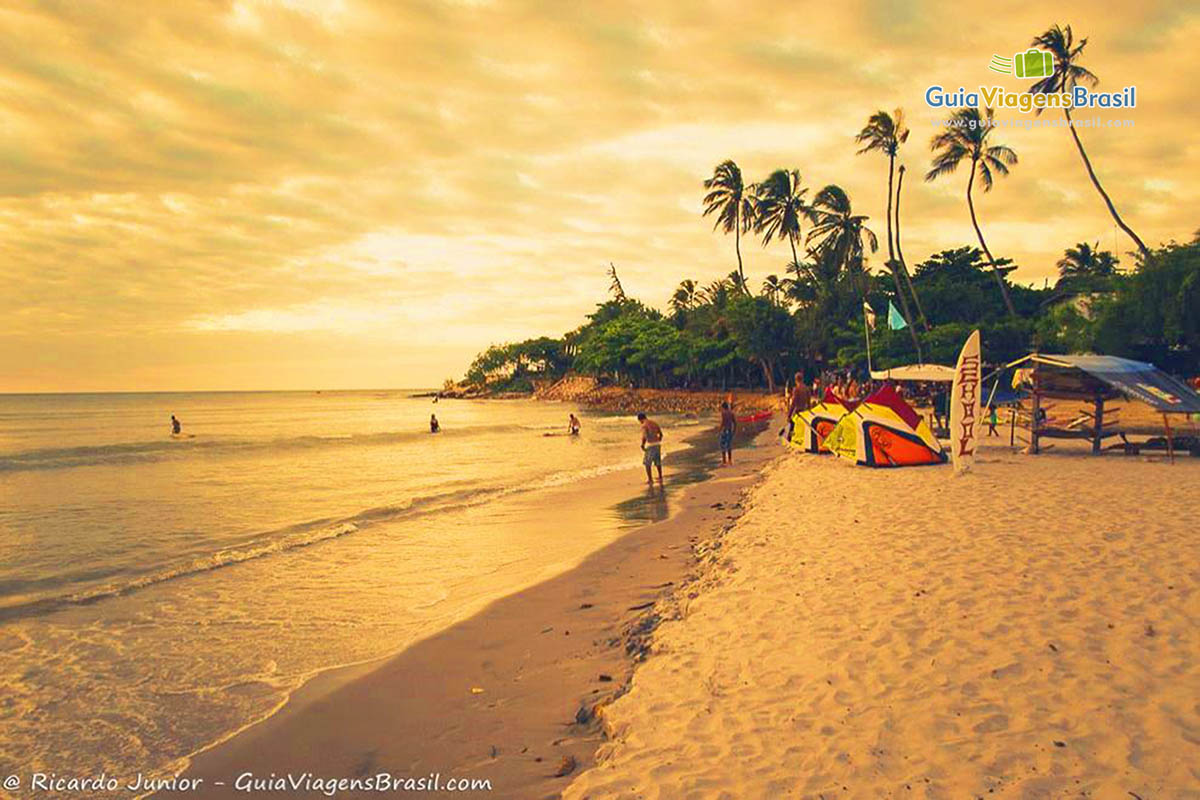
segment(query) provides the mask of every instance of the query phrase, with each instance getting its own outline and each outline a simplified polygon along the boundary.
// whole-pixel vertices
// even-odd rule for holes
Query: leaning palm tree
[[[765,247],[775,238],[786,238],[791,248],[793,261],[797,260],[796,244],[801,234],[801,221],[806,209],[804,198],[808,190],[802,186],[799,170],[780,170],[775,171],[764,181],[756,186],[755,231],[762,236],[762,242]]]
[[[977,173],[985,191],[990,191],[996,175],[1007,175],[1011,166],[1017,163],[1017,154],[1006,145],[991,145],[988,141],[993,128],[993,109],[986,108],[986,118],[977,108],[969,107],[956,111],[947,129],[933,137],[930,147],[935,153],[931,168],[925,176],[926,182],[954,172],[961,162],[968,159],[970,163],[966,194],[971,220],[981,247],[987,257],[1000,290],[1008,313],[1015,318],[1017,314],[998,266],[987,245],[977,221],[972,192]]]
[[[712,213],[718,214],[713,230],[720,229],[725,233],[734,232],[740,284],[744,287],[745,279],[740,248],[740,234],[750,230],[754,221],[754,197],[744,184],[741,170],[733,160],[726,160],[717,165],[711,178],[704,180],[704,186],[707,192],[703,199],[705,217]]]
[[[867,216],[853,214],[849,198],[841,187],[834,185],[827,185],[817,193],[807,213],[813,224],[805,241],[819,261],[825,260],[840,272],[850,274],[864,296],[867,291],[865,261],[867,249],[872,253],[878,250],[877,236],[865,226]]]
[[[893,233],[893,209],[895,162],[900,147],[907,139],[910,131],[904,126],[903,110],[897,109],[891,114],[885,111],[878,111],[870,117],[867,124],[856,137],[856,141],[864,145],[857,154],[879,151],[888,157],[887,240],[888,250],[888,269],[892,275],[897,296],[900,300],[905,317],[912,320],[907,298],[901,285],[901,273],[915,302],[915,291],[910,277],[902,262],[897,262]],[[926,331],[929,325],[925,322]]]
[[[1077,59],[1089,40],[1083,38],[1076,45],[1070,25],[1063,28],[1056,25],[1032,39],[1032,44],[1040,47],[1051,53],[1054,59],[1054,69],[1052,74],[1034,83],[1028,91],[1032,94],[1055,94],[1071,92],[1076,85],[1082,82],[1094,87],[1100,81],[1095,74],[1077,63]],[[1072,120],[1070,108],[1063,104],[1063,111],[1067,124],[1091,181],[1103,199],[1113,220],[1135,243],[1143,256],[1148,255],[1149,251],[1144,243],[1119,215],[1111,199],[1099,181]],[[1038,108],[1035,112],[1040,115],[1044,109]]]

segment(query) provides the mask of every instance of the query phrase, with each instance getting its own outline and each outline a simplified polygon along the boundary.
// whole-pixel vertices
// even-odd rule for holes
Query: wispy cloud
[[[698,215],[701,183],[717,160],[735,158],[753,180],[780,166],[799,168],[810,186],[839,182],[882,232],[885,162],[856,154],[852,136],[874,109],[905,106],[914,135],[905,149],[905,251],[911,261],[972,239],[958,178],[922,184],[935,112],[922,105],[924,86],[988,83],[987,57],[1024,48],[1035,32],[1059,20],[1090,37],[1089,62],[1109,87],[1137,82],[1140,102],[1133,131],[1088,131],[1083,136],[1109,190],[1146,240],[1189,236],[1199,194],[1192,117],[1200,101],[1195,50],[1181,45],[1200,33],[1198,16],[1166,1],[1099,11],[1089,3],[1012,9],[1000,14],[978,3],[905,3],[859,0],[824,9],[796,3],[541,3],[530,0],[387,2],[372,0],[201,0],[125,5],[83,0],[0,9],[0,87],[6,98],[0,124],[0,360],[0,390],[188,386],[275,386],[434,383],[461,371],[474,351],[494,340],[574,328],[605,291],[604,266],[615,260],[630,291],[662,304],[679,278],[711,279],[732,269],[731,244]],[[993,249],[1020,263],[1019,279],[1040,283],[1064,247],[1111,231],[1110,220],[1087,182],[1065,130],[1011,130],[1001,136],[1021,154],[1021,165],[978,204]],[[782,270],[783,248],[745,248],[751,279]]]

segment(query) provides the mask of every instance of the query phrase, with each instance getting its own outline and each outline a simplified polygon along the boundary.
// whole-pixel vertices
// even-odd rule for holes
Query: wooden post
[[[1015,428],[1020,406],[1019,404],[1010,408],[1010,447],[1015,445]]]
[[[1039,420],[1041,405],[1041,399],[1039,389],[1039,378],[1037,365],[1035,361],[1032,370],[1032,391],[1031,395],[1032,401],[1031,408],[1032,412],[1030,430],[1030,442],[1029,447],[1032,454],[1039,454],[1039,440],[1038,436]]]
[[[1094,436],[1092,446],[1092,450],[1093,454],[1100,454],[1102,446],[1103,426],[1104,400],[1102,396],[1098,394],[1095,399],[1094,404]]]
[[[1169,416],[1167,413],[1163,413],[1163,417],[1166,436],[1167,449],[1170,463],[1174,464],[1174,454],[1172,436],[1169,420]]]

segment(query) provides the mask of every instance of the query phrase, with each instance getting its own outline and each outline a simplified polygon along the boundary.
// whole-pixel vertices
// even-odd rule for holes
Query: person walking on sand
[[[577,417],[572,413],[569,414],[568,435],[575,436],[579,436],[581,429],[581,424]]]
[[[181,435],[181,423],[173,413],[171,416],[171,429],[172,435]]]
[[[721,404],[721,419],[719,433],[719,447],[721,452],[722,466],[732,465],[732,445],[737,426],[737,420],[727,401]]]
[[[431,414],[430,423],[430,433],[440,433],[440,425],[437,419],[435,414]]]
[[[644,412],[638,412],[637,418],[641,426],[641,447],[644,452],[643,461],[649,486],[653,486],[652,474],[651,469],[652,465],[656,467],[660,486],[663,482],[661,454],[661,444],[663,437],[663,433],[659,425],[648,418]]]
[[[812,394],[803,378],[803,373],[797,372],[794,376],[794,384],[790,394],[786,418],[787,423],[786,432],[786,439],[790,441],[794,431],[794,417],[797,413],[807,410],[811,407]]]

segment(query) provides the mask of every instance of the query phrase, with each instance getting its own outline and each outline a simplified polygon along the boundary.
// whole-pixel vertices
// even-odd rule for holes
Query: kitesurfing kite
[[[895,467],[945,463],[948,457],[926,423],[902,398],[892,384],[886,384],[843,415],[824,440],[823,445],[836,455],[860,465],[876,467]]]

